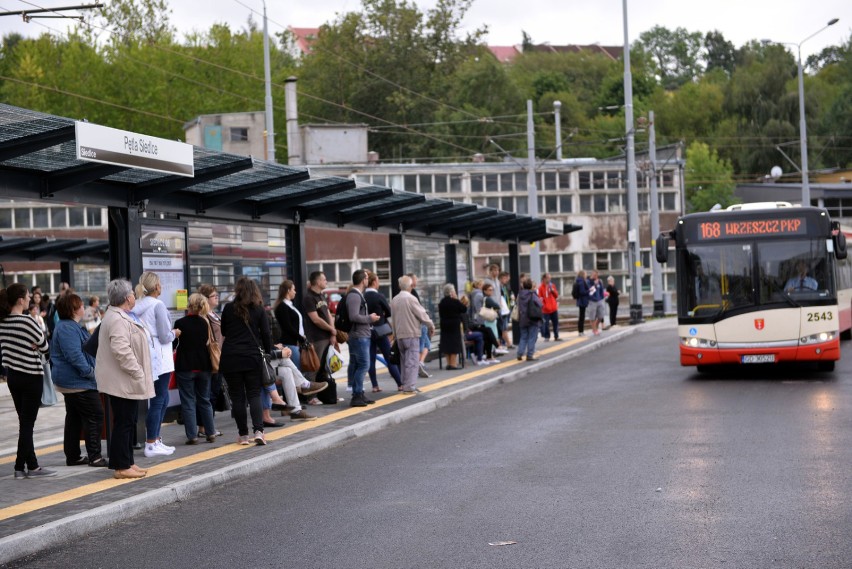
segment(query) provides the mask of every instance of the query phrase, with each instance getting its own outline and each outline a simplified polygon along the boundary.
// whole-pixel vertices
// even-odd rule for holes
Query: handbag
[[[395,339],[391,346],[389,361],[389,363],[397,366],[401,365],[401,360],[399,346],[397,340]]]
[[[519,319],[519,305],[516,303],[513,307],[511,311],[510,318],[513,321],[518,321]]]
[[[214,338],[211,325],[208,320],[208,336],[207,347],[211,363],[211,371],[214,373],[218,372],[221,354],[221,348]]]
[[[315,372],[319,370],[320,366],[319,357],[312,343],[306,343],[301,347],[300,354],[300,363],[301,371],[306,372]]]
[[[382,337],[390,335],[393,331],[391,325],[386,321],[379,325],[374,327],[373,329],[378,337]]]
[[[500,314],[501,316],[505,316],[510,314],[510,309],[508,308],[508,304],[505,297],[501,295],[499,305],[500,303]]]
[[[338,371],[343,368],[344,362],[342,355],[338,350],[333,347],[334,346],[329,345],[327,352],[327,356],[326,361],[328,369],[330,375]]]
[[[348,342],[348,337],[349,339],[348,333],[344,332],[341,330],[336,330],[336,338],[338,343],[344,343]]]
[[[484,320],[489,322],[493,322],[497,319],[498,315],[497,311],[491,308],[487,307],[483,305],[478,314]]]
[[[275,384],[277,374],[275,369],[271,363],[272,357],[265,352],[253,332],[248,322],[245,322],[246,326],[255,342],[256,343],[261,356],[261,382],[264,387],[267,387]]]
[[[47,360],[42,355],[40,357],[43,368],[43,390],[41,398],[41,406],[52,406],[58,404],[58,399],[52,380],[51,366]]]

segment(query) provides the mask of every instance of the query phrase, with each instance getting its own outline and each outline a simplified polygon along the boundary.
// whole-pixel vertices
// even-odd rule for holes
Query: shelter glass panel
[[[408,237],[405,241],[405,273],[415,273],[418,280],[416,288],[422,304],[429,314],[433,321],[438,327],[438,304],[443,297],[442,288],[446,282],[444,241],[425,239],[419,239]]]
[[[31,228],[30,213],[30,208],[16,208],[14,211],[15,229],[27,229]]]
[[[50,209],[51,227],[56,228],[62,228],[67,227],[67,218],[66,214],[67,208],[63,207],[55,207]]]
[[[49,208],[33,208],[32,210],[33,228],[45,228],[49,227]]]

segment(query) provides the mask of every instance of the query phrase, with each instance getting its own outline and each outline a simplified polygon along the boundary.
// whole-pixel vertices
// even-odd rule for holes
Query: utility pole
[[[274,130],[273,121],[273,108],[271,90],[271,78],[267,14],[265,0],[264,3],[263,43],[264,55],[265,93],[266,158],[269,162],[275,162]]]
[[[561,107],[562,105],[560,101],[554,101],[553,106],[554,106],[555,124],[556,152],[556,160],[561,162],[562,158],[561,122]]]
[[[633,117],[632,79],[630,65],[630,54],[628,34],[627,0],[623,0],[624,54],[624,88],[625,110],[626,148],[626,163],[628,182],[628,261],[630,265],[631,284],[630,291],[630,324],[638,324],[643,322],[642,310],[641,255],[640,257],[638,202],[637,183],[635,164],[635,149],[634,145],[635,131]]]
[[[527,100],[527,110],[528,114],[527,127],[528,155],[527,177],[528,195],[528,212],[531,217],[538,217],[535,152],[535,138],[533,116],[533,107],[532,100]],[[539,242],[534,242],[530,244],[530,277],[537,286],[541,279],[541,271],[539,247]]]
[[[649,111],[648,117],[649,121],[649,155],[651,176],[650,183],[650,207],[652,278],[653,300],[653,317],[664,317],[662,267],[653,253],[660,230],[658,189],[657,184],[657,167],[654,111]]]

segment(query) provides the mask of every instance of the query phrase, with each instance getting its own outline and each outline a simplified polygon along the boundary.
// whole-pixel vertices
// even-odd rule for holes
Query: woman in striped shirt
[[[14,469],[16,479],[30,477],[55,475],[56,471],[51,471],[40,467],[34,450],[33,431],[41,401],[43,386],[43,366],[40,353],[48,353],[48,345],[45,335],[34,319],[26,313],[31,298],[28,289],[20,283],[15,283],[0,292],[0,345],[2,345],[3,363],[8,372],[7,380],[19,420],[19,433],[17,453]]]

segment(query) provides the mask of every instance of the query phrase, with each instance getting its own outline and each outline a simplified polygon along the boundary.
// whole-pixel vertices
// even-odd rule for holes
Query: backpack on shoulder
[[[350,318],[348,311],[347,299],[350,294],[358,294],[360,297],[360,301],[359,312],[366,307],[366,301],[360,293],[353,291],[349,291],[342,297],[337,306],[334,323],[335,329],[341,331],[348,333],[352,331],[353,323]]]
[[[580,292],[579,285],[578,281],[575,280],[572,290],[572,298],[577,300],[580,296]]]

